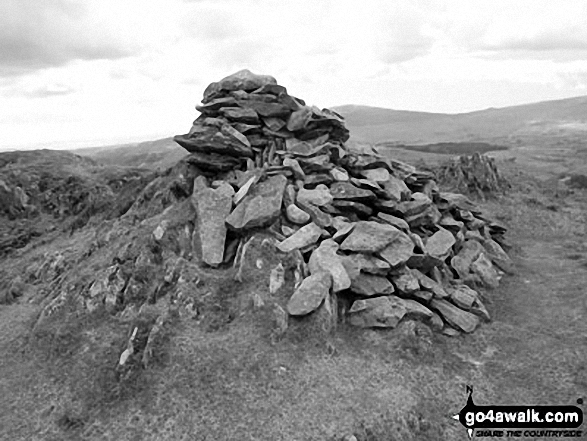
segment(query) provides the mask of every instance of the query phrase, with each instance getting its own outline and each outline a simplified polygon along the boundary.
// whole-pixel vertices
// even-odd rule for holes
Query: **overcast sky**
[[[322,108],[345,104],[361,104],[398,109],[456,113],[587,94],[587,2],[583,0],[464,0],[460,1],[424,0],[332,0],[0,0],[0,149],[40,147],[67,148],[153,139],[187,132],[197,114],[194,107],[201,99],[206,85],[242,68],[273,76],[294,95]]]

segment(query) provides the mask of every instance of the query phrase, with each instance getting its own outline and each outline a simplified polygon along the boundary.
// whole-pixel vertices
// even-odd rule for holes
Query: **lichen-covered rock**
[[[316,310],[328,295],[332,284],[332,278],[330,273],[326,272],[317,272],[304,279],[300,285],[289,300],[287,306],[288,313],[293,316],[301,316],[306,315]]]

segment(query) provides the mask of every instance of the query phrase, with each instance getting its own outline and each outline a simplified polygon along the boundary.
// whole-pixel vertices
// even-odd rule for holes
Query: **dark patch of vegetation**
[[[509,147],[481,142],[446,142],[421,145],[415,145],[397,144],[389,142],[382,142],[375,145],[378,147],[390,147],[429,153],[454,155],[471,154],[478,152],[478,153],[483,154],[492,151],[507,150]]]

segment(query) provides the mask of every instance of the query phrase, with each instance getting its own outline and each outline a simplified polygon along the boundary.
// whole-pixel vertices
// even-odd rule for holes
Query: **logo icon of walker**
[[[579,428],[583,421],[583,410],[576,406],[566,405],[555,406],[533,405],[503,406],[494,405],[486,406],[477,406],[473,400],[473,387],[467,384],[467,403],[458,414],[453,415],[453,419],[458,420],[467,430],[470,439],[474,433],[478,434],[475,430],[483,429],[482,436],[491,437],[517,436],[548,437],[559,436],[582,437],[581,430],[569,430]],[[539,431],[533,430],[519,430],[522,429],[544,429]],[[578,402],[582,402],[581,398]]]

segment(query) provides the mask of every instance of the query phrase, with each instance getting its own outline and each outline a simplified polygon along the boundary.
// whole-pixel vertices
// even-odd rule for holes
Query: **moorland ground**
[[[331,337],[270,341],[247,314],[216,330],[204,330],[187,320],[168,340],[164,360],[142,374],[136,387],[118,398],[80,396],[81,384],[95,379],[67,377],[60,367],[67,355],[30,351],[26,341],[39,306],[30,302],[30,292],[13,304],[0,307],[0,440],[104,440],[335,440],[353,432],[359,441],[398,440],[460,440],[466,437],[465,429],[449,417],[465,406],[465,384],[474,385],[476,404],[575,404],[579,398],[587,399],[587,189],[568,191],[558,183],[561,174],[587,168],[587,152],[582,148],[533,145],[495,152],[498,168],[513,185],[509,193],[479,203],[483,210],[508,226],[517,274],[504,277],[498,289],[484,293],[493,320],[473,333],[453,338],[430,333],[408,326],[383,331],[350,329],[343,324]],[[414,164],[433,166],[447,156],[390,149],[385,153]],[[47,249],[71,246],[83,231],[42,245]],[[20,258],[23,265],[37,251],[31,249]],[[94,402],[89,411],[80,409],[82,400]],[[238,286],[226,294],[238,296]],[[105,321],[103,333],[110,332]]]

